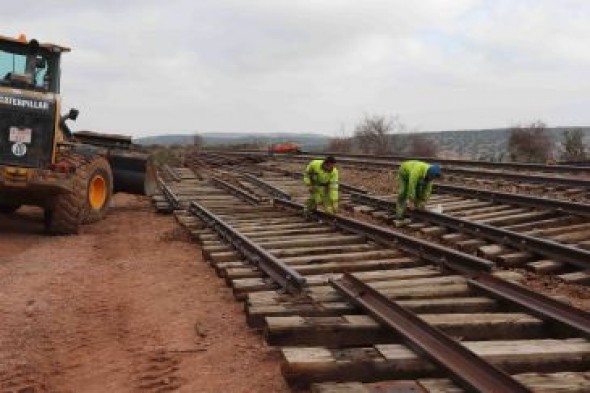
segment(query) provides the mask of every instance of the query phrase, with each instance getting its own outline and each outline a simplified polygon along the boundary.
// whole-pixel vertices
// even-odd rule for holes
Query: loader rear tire
[[[5,214],[11,214],[13,213],[20,208],[21,205],[19,204],[15,205],[11,204],[0,204],[0,213]]]
[[[45,208],[44,214],[45,228],[48,233],[54,235],[73,235],[78,234],[80,226],[82,222],[86,195],[86,188],[88,180],[86,160],[82,157],[75,155],[65,155],[60,158],[69,161],[71,165],[75,167],[76,171],[72,180],[72,191],[54,196],[48,207]]]
[[[111,201],[113,190],[113,176],[111,168],[107,160],[102,157],[95,157],[87,166],[86,170],[88,177],[82,222],[84,224],[89,224],[97,222],[103,219],[107,213]]]

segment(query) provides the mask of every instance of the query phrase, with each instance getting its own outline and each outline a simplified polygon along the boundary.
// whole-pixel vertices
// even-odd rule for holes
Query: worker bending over
[[[397,177],[397,188],[398,196],[396,208],[396,219],[400,220],[404,218],[405,212],[409,200],[411,209],[423,209],[431,195],[432,191],[432,183],[434,179],[441,177],[441,167],[437,164],[430,164],[416,160],[403,161],[399,169]]]
[[[304,174],[304,181],[309,190],[310,196],[306,203],[305,210],[307,212],[316,210],[319,203],[322,203],[326,212],[333,214],[337,213],[338,209],[339,191],[339,179],[338,170],[335,165],[336,161],[334,157],[330,156],[323,160],[312,160],[305,169]]]

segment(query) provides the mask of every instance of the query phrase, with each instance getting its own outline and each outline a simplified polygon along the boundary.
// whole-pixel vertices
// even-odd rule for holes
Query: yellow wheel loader
[[[156,190],[155,174],[148,155],[134,149],[130,137],[89,132],[72,133],[66,123],[67,120],[76,120],[79,111],[72,109],[65,115],[61,115],[60,82],[60,69],[61,53],[70,52],[70,48],[28,40],[22,35],[16,39],[0,36],[0,213],[9,214],[15,211],[23,204],[43,207],[45,227],[49,234],[77,234],[81,224],[95,222],[103,218],[109,207],[112,194],[119,191],[135,194],[150,195]]]

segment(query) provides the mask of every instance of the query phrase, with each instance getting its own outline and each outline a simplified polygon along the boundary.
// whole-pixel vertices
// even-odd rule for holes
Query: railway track
[[[584,178],[588,177],[590,170],[590,162],[582,162],[578,163],[549,165],[534,163],[502,162],[492,162],[473,160],[451,159],[443,159],[428,157],[421,157],[394,155],[356,154],[332,152],[325,152],[321,155],[332,155],[346,160],[351,159],[358,160],[382,162],[397,163],[407,160],[414,159],[430,162],[436,162],[449,167],[458,168],[485,168],[495,170],[502,170],[550,174],[560,174],[579,175]],[[238,155],[263,156],[268,155],[268,152],[256,151],[240,151],[236,152],[220,151],[213,153],[221,156],[225,156],[229,154]],[[302,152],[296,155],[308,159],[317,156],[317,153]]]
[[[588,177],[590,170],[590,163],[577,165],[563,164],[550,165],[534,163],[502,162],[490,162],[475,160],[447,159],[434,159],[431,157],[417,157],[397,155],[382,155],[360,154],[344,154],[327,152],[330,155],[339,155],[348,158],[373,159],[400,162],[405,160],[416,159],[429,162],[434,161],[446,166],[452,167],[485,168],[497,170],[523,171],[550,174],[559,174],[580,175],[584,177]]]
[[[510,268],[523,267],[540,274],[554,274],[567,283],[590,284],[590,206],[583,204],[452,186],[436,186],[438,194],[431,199],[431,205],[439,205],[446,214],[439,214],[426,211],[408,212],[413,221],[407,224],[406,230],[469,253],[475,253],[501,266]],[[302,203],[307,197],[307,191],[296,174],[286,172],[282,175],[265,173],[264,180],[248,174],[242,185],[251,190],[258,187],[273,197],[296,200]],[[395,206],[395,195],[377,197],[353,188],[344,192],[343,205],[355,213],[367,214],[386,222],[392,223]]]
[[[520,193],[588,202],[590,198],[590,172],[583,168],[571,166],[580,170],[574,175],[565,176],[562,172],[548,174],[539,172],[527,173],[520,171],[479,169],[449,166],[444,165],[444,176],[442,182],[449,185],[464,185],[493,190],[504,190],[508,192],[518,191]],[[347,171],[363,171],[366,176],[367,171],[381,172],[386,171],[396,171],[401,162],[364,158],[350,158],[346,155],[338,155],[339,166],[347,168]],[[320,156],[309,154],[301,154],[297,155],[276,155],[268,158],[273,162],[286,164],[306,162],[313,158],[320,158]],[[265,157],[265,153],[239,152],[220,152],[218,156],[222,154],[227,157],[246,157],[250,154],[261,159]]]
[[[173,206],[177,218],[200,244],[207,260],[232,289],[237,299],[244,301],[248,324],[263,331],[269,344],[277,347],[283,356],[283,375],[295,387],[326,393],[385,391],[474,391],[550,391],[557,386],[564,391],[587,391],[590,387],[590,344],[586,339],[590,330],[588,314],[558,301],[541,296],[516,284],[523,278],[516,272],[485,273],[492,267],[491,261],[351,218],[330,216],[319,212],[310,220],[302,219],[300,203],[274,198],[272,206],[261,202],[261,196],[227,181],[197,179],[185,169],[177,169],[180,181],[162,181],[165,197],[156,198],[156,204]],[[401,305],[408,314],[391,316]],[[254,189],[256,180],[243,181]]]
[[[412,221],[407,225],[407,229],[420,235],[454,247],[469,253],[475,253],[495,262],[500,266],[509,268],[524,267],[532,271],[545,274],[552,273],[564,281],[590,285],[590,222],[589,216],[568,213],[550,208],[531,208],[523,205],[493,202],[484,200],[443,194],[434,196],[429,203],[440,205],[447,214],[440,214],[428,211],[419,211],[407,212]],[[377,197],[358,194],[354,194],[351,201],[358,205],[353,209],[368,214],[379,212],[376,216],[390,224],[394,218],[392,212],[395,208],[395,196]]]

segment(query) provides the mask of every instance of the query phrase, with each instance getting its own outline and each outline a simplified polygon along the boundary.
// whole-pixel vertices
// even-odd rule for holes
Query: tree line
[[[388,117],[380,115],[365,115],[356,125],[351,135],[343,135],[331,138],[326,149],[331,152],[372,154],[376,155],[399,154],[420,157],[439,157],[439,146],[427,137],[419,133],[409,131],[407,126],[396,117]],[[509,131],[506,153],[501,153],[501,159],[517,162],[534,162],[541,163],[561,161],[582,161],[590,159],[582,130],[576,128],[564,130],[562,134],[559,148],[550,134],[545,123],[541,121],[536,121],[529,124],[513,126]]]

